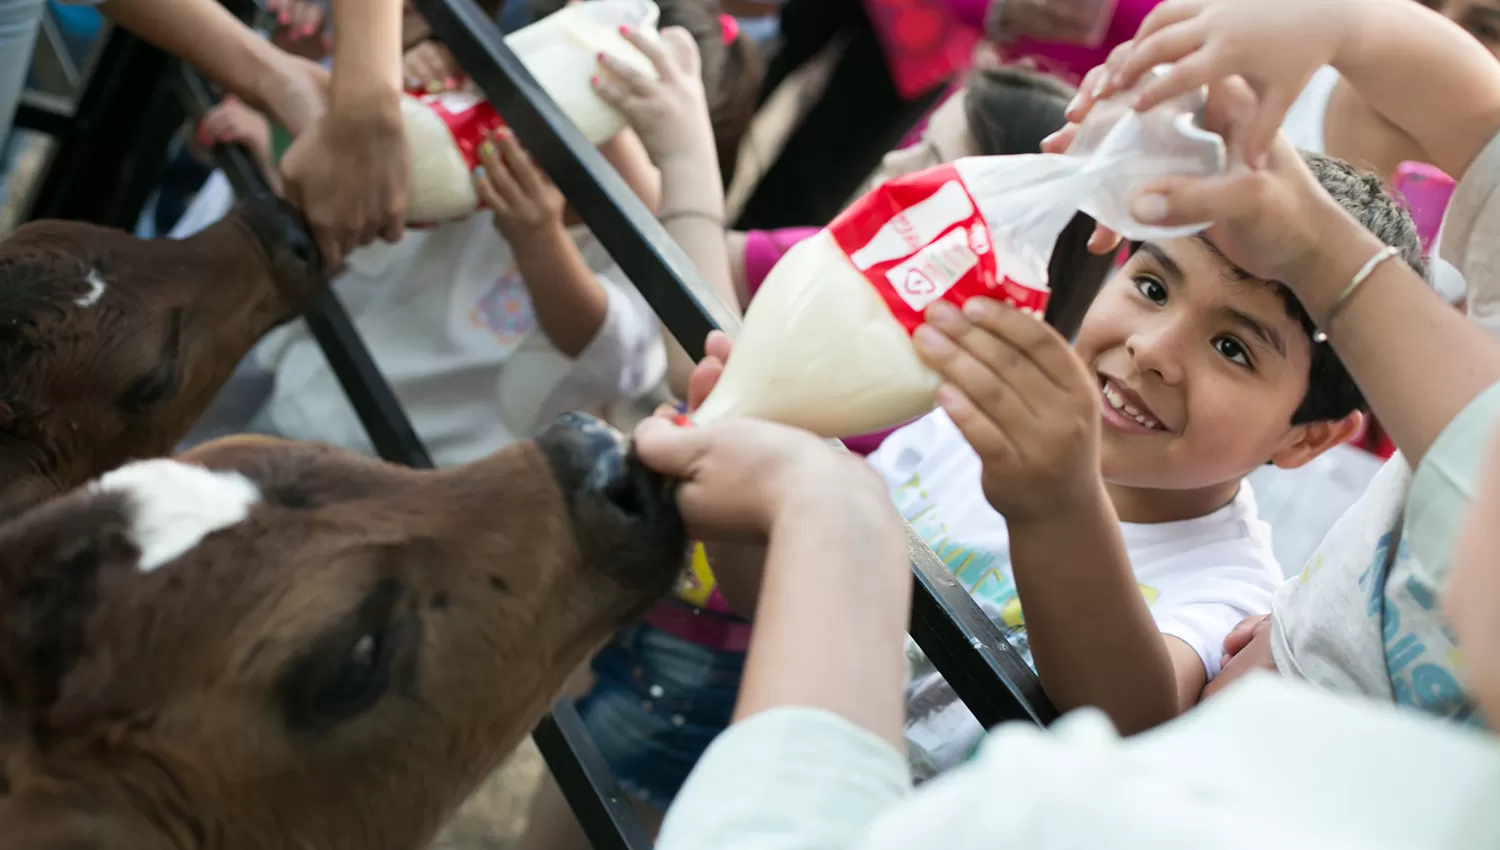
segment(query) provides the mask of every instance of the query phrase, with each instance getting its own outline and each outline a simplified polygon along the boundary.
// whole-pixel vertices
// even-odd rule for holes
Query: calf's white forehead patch
[[[89,287],[88,291],[73,302],[78,306],[84,308],[91,307],[101,300],[107,288],[104,280],[97,268],[90,267],[85,279]]]
[[[115,492],[124,494],[130,515],[132,540],[140,550],[139,570],[150,571],[170,562],[193,548],[208,534],[244,521],[253,505],[262,499],[255,484],[239,472],[219,471],[170,459],[153,459],[130,464],[102,476],[91,488],[97,492]]]

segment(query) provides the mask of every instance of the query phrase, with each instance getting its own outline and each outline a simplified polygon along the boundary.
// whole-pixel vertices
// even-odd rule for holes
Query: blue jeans
[[[39,24],[46,0],[0,0],[0,148],[4,147],[10,131],[16,108],[27,78]]]
[[[622,787],[636,800],[664,812],[709,744],[730,724],[746,655],[720,652],[685,641],[642,623],[623,629],[593,661],[594,686],[577,704],[579,713]]]

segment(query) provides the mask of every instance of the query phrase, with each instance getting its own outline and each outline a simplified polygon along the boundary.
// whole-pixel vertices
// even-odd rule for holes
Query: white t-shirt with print
[[[1224,636],[1245,617],[1268,612],[1283,574],[1272,553],[1269,528],[1258,519],[1252,489],[1246,484],[1232,503],[1208,515],[1187,521],[1153,524],[1122,523],[1122,534],[1138,585],[1161,632],[1183,640],[1197,652],[1210,678],[1218,673]],[[883,476],[898,509],[1030,664],[1031,656],[1011,569],[1007,525],[982,495],[980,458],[945,413],[939,410],[891,434],[868,460]],[[983,730],[908,637],[908,748],[916,777],[924,778],[960,762],[983,736]]]
[[[377,243],[353,253],[334,286],[377,363],[439,467],[471,461],[536,432],[561,413],[626,401],[653,389],[665,373],[665,352],[654,312],[586,228],[572,230],[574,241],[609,298],[605,319],[592,340],[576,358],[568,358],[554,346],[537,325],[526,283],[518,274],[510,246],[495,229],[488,210],[428,231],[412,230],[396,245]],[[304,321],[273,331],[254,352],[259,362],[275,373],[275,387],[256,427],[292,438],[328,442],[370,454],[374,449]]]

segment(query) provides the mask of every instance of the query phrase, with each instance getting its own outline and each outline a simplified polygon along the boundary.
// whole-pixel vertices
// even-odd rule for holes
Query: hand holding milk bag
[[[1091,111],[1066,154],[972,157],[889,181],[868,193],[817,234],[792,248],[773,268],[749,305],[735,349],[717,385],[691,419],[701,425],[739,417],[768,419],[836,438],[874,432],[912,420],[932,410],[940,379],[920,362],[909,338],[929,305],[942,298],[958,306],[974,296],[992,297],[1042,317],[1050,295],[1047,268],[1058,236],[1080,209],[1130,240],[1166,239],[1193,233],[1207,227],[1165,228],[1144,225],[1129,216],[1129,200],[1136,185],[1167,175],[1206,176],[1222,172],[1226,156],[1222,138],[1194,124],[1206,96],[1199,90],[1136,114],[1121,94]],[[1092,300],[1094,294],[1062,283],[1063,298]]]
[[[566,7],[504,38],[545,92],[595,146],[609,140],[626,127],[626,119],[596,94],[590,82],[597,66],[596,58],[601,52],[645,75],[656,76],[651,61],[619,33],[622,26],[654,35],[660,10],[652,0],[595,0]],[[472,185],[471,174],[479,163],[478,148],[486,135],[505,123],[489,103],[471,90],[430,93],[413,90],[402,97],[401,108],[412,163],[411,194],[407,215],[410,224],[434,224],[471,215],[481,203]]]

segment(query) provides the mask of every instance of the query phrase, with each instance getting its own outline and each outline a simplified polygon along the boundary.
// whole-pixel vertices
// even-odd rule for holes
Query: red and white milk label
[[[413,91],[412,95],[417,98],[441,119],[451,134],[457,148],[471,170],[479,165],[478,147],[483,143],[486,133],[496,130],[505,123],[488,101],[472,93],[452,91],[432,94]]]
[[[1049,291],[1019,284],[1001,273],[988,226],[954,166],[946,165],[892,180],[863,196],[826,227],[852,264],[878,290],[893,316],[910,332],[922,323],[924,309],[940,298],[959,306],[972,297],[987,296],[1040,316],[1046,308]]]

